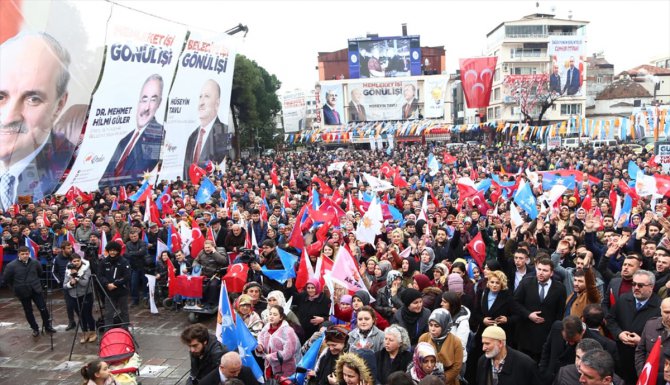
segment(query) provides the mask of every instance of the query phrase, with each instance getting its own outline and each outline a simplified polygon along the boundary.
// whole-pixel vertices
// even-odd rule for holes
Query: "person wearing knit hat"
[[[457,385],[463,361],[463,348],[460,340],[455,334],[451,333],[452,319],[450,312],[442,308],[438,308],[432,312],[429,318],[429,331],[423,334],[419,339],[419,343],[427,342],[433,346],[437,352],[437,359],[443,366],[445,377],[445,384],[450,385]]]
[[[369,305],[371,300],[370,295],[366,290],[359,290],[353,295],[352,300],[352,304],[353,310],[351,318],[351,329],[353,330],[357,325],[357,312],[362,308]],[[389,327],[389,322],[383,317],[375,310],[376,325],[379,329],[383,331],[388,325]]]
[[[447,282],[448,286],[448,290],[454,292],[459,293],[463,293],[464,286],[463,281],[463,279],[461,275],[457,273],[451,273],[448,277]]]
[[[267,300],[262,295],[262,288],[260,284],[255,281],[251,281],[244,285],[242,293],[247,294],[252,298],[252,302],[254,311],[260,315],[267,307]]]
[[[423,302],[421,292],[413,288],[407,288],[400,295],[403,305],[401,309],[394,314],[393,323],[397,324],[405,328],[408,332],[411,344],[414,345],[418,342],[419,337],[428,330],[428,319],[430,315],[430,311],[423,307]]]
[[[418,290],[421,291],[423,300],[423,306],[431,311],[440,306],[440,299],[442,292],[439,288],[435,287],[429,277],[423,274],[417,274],[414,276],[413,287]]]
[[[499,368],[497,371],[497,385],[512,385],[523,384],[540,385],[541,383],[536,363],[529,356],[506,345],[506,341],[507,337],[505,331],[500,327],[495,324],[486,328],[482,333],[482,349],[484,354],[477,363],[476,378],[476,384],[490,384],[494,383],[493,376],[493,368]]]

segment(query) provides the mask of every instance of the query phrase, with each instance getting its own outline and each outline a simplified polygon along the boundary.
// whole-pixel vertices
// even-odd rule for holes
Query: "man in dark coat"
[[[208,374],[199,381],[199,385],[218,385],[222,384],[227,380],[236,378],[243,382],[246,385],[259,385],[250,368],[242,365],[242,362],[238,352],[228,352],[221,357],[220,366]]]
[[[560,368],[553,382],[553,385],[574,385],[579,383],[580,375],[578,368],[581,362],[581,357],[587,352],[598,350],[602,350],[601,344],[596,340],[589,338],[583,338],[576,346],[575,351],[576,349],[574,364],[567,365]],[[622,379],[614,374],[613,383],[615,385],[625,385]]]
[[[561,321],[555,321],[548,336],[546,341],[543,346],[541,358],[539,364],[539,372],[544,382],[549,383],[551,382],[560,368],[567,365],[572,364],[575,360],[575,348],[577,343],[581,341],[585,330],[580,319],[575,316],[569,316]]]
[[[118,242],[112,241],[106,245],[105,249],[109,255],[102,261],[98,275],[99,281],[105,290],[105,307],[104,317],[106,328],[114,323],[114,318],[118,316],[122,323],[129,323],[128,300],[129,289],[131,277],[131,270],[129,264],[126,259],[121,256],[121,246]]]
[[[181,342],[189,346],[191,362],[191,369],[188,384],[197,385],[208,374],[217,369],[221,362],[222,355],[227,352],[227,348],[221,345],[214,335],[210,334],[207,328],[201,324],[194,324],[187,327],[181,334]]]
[[[56,333],[52,326],[50,316],[46,305],[42,287],[40,282],[40,278],[43,272],[41,265],[37,260],[31,258],[29,249],[25,246],[18,247],[18,258],[11,262],[5,267],[4,276],[4,280],[13,290],[17,298],[20,300],[24,310],[25,316],[33,331],[33,337],[39,336],[39,328],[33,313],[32,303],[34,302],[41,314],[44,330],[50,333]]]
[[[497,376],[497,385],[516,385],[520,384],[531,385],[539,385],[541,384],[535,362],[530,357],[523,353],[506,346],[506,335],[503,329],[494,325],[486,328],[482,334],[482,348],[484,355],[480,357],[477,366],[477,372],[476,385],[485,385],[493,383],[493,375]],[[495,368],[495,374],[492,368]]]
[[[648,320],[645,325],[641,335],[640,341],[637,345],[635,351],[635,366],[637,373],[640,373],[644,366],[647,358],[659,336],[661,337],[661,344],[664,354],[670,355],[670,334],[667,329],[670,328],[670,298],[665,298],[661,303],[660,309],[661,311],[661,317],[655,317]],[[663,366],[659,365],[658,383],[666,383],[661,381],[663,378]]]
[[[635,383],[637,375],[634,365],[635,348],[641,340],[641,335],[648,320],[660,315],[660,307],[661,301],[657,294],[653,293],[654,279],[654,274],[646,270],[638,270],[633,277],[633,292],[623,294],[611,309],[607,316],[607,328],[614,337],[617,342],[619,357],[617,372],[627,383]]]
[[[523,352],[529,355],[538,362],[542,347],[554,321],[561,319],[564,312],[566,300],[566,293],[564,285],[559,282],[552,282],[553,270],[553,262],[546,258],[536,261],[536,276],[526,277],[521,283],[514,294],[515,299],[519,305],[517,309],[520,319],[517,329],[518,348]]]

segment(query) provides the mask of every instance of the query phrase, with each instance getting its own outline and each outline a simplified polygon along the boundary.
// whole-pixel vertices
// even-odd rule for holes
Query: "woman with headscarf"
[[[462,305],[461,299],[461,295],[451,291],[449,291],[442,294],[441,308],[445,309],[451,314],[452,322],[452,327],[450,332],[457,336],[460,340],[463,348],[463,363],[467,362],[468,353],[467,349],[471,331],[470,326],[471,311],[467,307]],[[460,369],[463,373],[464,368]]]
[[[437,361],[437,356],[435,348],[430,343],[424,342],[420,342],[416,347],[414,351],[412,363],[408,366],[407,372],[416,385],[426,376],[431,375],[438,377],[444,383],[445,380],[444,371],[441,363]]]
[[[371,256],[373,257],[369,257],[365,263],[365,268],[361,268],[362,273],[360,277],[370,283],[375,282],[375,270],[379,262],[375,256]]]
[[[252,304],[252,299],[249,295],[243,294],[235,300],[234,305],[235,310],[237,314],[238,320],[242,319],[249,330],[254,337],[256,337],[264,325],[264,324],[259,314],[253,311]]]
[[[267,298],[267,306],[276,305],[282,306],[282,308],[286,308],[286,300],[284,295],[282,291],[276,290],[268,293]],[[289,309],[286,309],[286,319],[295,329],[299,327],[301,332],[296,331],[299,337],[305,335],[301,327],[300,322],[295,313]],[[268,310],[267,308],[261,312],[261,319],[263,324],[267,324],[268,320]]]
[[[303,338],[308,339],[320,328],[321,324],[329,318],[331,300],[322,290],[320,282],[318,278],[312,276],[307,282],[302,292],[295,294],[295,292],[292,293],[294,300],[293,304],[296,306],[296,313],[305,334]]]
[[[375,310],[371,307],[367,305],[356,311],[357,319],[356,327],[349,334],[349,352],[358,353],[363,350],[371,351],[373,354],[382,349],[384,341],[384,334],[380,329],[375,326],[377,316]]]
[[[424,274],[429,277],[430,280],[433,280],[433,275],[435,256],[433,249],[429,247],[424,247],[420,254],[420,266],[419,270],[421,274]]]
[[[390,325],[384,332],[384,348],[375,353],[376,363],[376,373],[377,383],[386,385],[389,374],[398,371],[404,371],[412,361],[412,356],[410,343],[408,334],[406,330],[400,326],[396,325]]]
[[[374,273],[374,278],[370,280],[370,293],[373,297],[377,297],[378,290],[386,286],[386,278],[388,273],[391,269],[391,262],[384,260],[379,262],[375,268]]]
[[[334,306],[334,313],[330,316],[329,320],[332,325],[342,325],[348,329],[350,328],[350,324],[352,309],[352,296],[347,294],[341,295],[339,300]]]
[[[391,321],[396,311],[402,307],[402,302],[400,299],[400,295],[404,289],[402,285],[402,274],[396,270],[392,270],[387,274],[386,281],[386,286],[380,289],[377,294],[376,299],[372,306],[388,321]]]
[[[411,286],[413,283],[413,279],[414,275],[418,273],[419,265],[412,257],[404,258],[401,265],[402,281],[402,286],[406,288]]]
[[[443,366],[446,385],[459,385],[459,377],[463,363],[463,348],[460,339],[454,334],[450,332],[452,327],[452,318],[450,312],[442,308],[438,308],[432,312],[429,318],[429,332],[423,334],[419,339],[419,343],[424,342],[430,343],[434,347],[437,354],[437,359]]]
[[[392,323],[397,324],[405,328],[408,332],[412,346],[416,344],[420,336],[428,330],[428,320],[430,315],[430,311],[424,308],[421,292],[413,288],[407,288],[401,295],[401,299],[403,303],[403,307],[395,313]]]
[[[422,293],[423,306],[431,311],[438,307],[439,307],[441,301],[440,299],[442,294],[441,290],[433,286],[433,284],[429,277],[423,274],[416,274],[414,277],[414,281],[412,287],[418,290]]]
[[[441,263],[437,263],[434,267],[433,274],[433,285],[442,291],[444,291],[448,289],[447,277],[449,274],[449,269],[445,264]]]

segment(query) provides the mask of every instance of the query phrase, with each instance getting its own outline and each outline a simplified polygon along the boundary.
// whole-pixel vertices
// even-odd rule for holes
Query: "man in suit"
[[[559,94],[561,94],[561,78],[559,72],[559,68],[557,64],[553,64],[553,71],[550,76],[550,92],[555,92]]]
[[[635,365],[638,375],[642,370],[648,357],[659,336],[661,337],[661,344],[663,352],[666,356],[670,354],[670,332],[667,331],[670,329],[670,298],[665,298],[661,303],[661,317],[654,317],[647,321],[642,332],[640,340],[636,347],[635,354]],[[660,384],[663,377],[664,366],[659,366],[658,383]]]
[[[43,33],[22,33],[0,45],[0,136],[2,140],[0,147],[0,210],[6,210],[16,202],[18,196],[30,195],[35,199],[39,199],[55,190],[74,151],[74,145],[63,136],[52,131],[54,124],[66,103],[68,96],[67,87],[70,75],[68,69],[70,61],[69,53],[50,35]]]
[[[499,253],[498,260],[503,268],[508,281],[508,285],[510,286],[512,292],[517,289],[523,278],[532,276],[535,274],[534,267],[529,265],[530,259],[528,251],[523,248],[517,248],[513,255],[513,263],[509,263],[509,259],[504,258],[504,253]]]
[[[183,170],[183,177],[188,179],[188,170],[191,164],[195,163],[203,167],[210,160],[219,164],[225,158],[231,149],[232,141],[231,135],[228,131],[228,125],[221,122],[217,115],[219,110],[221,90],[219,84],[214,79],[208,79],[203,85],[200,92],[198,109],[200,125],[193,132],[189,137],[187,144]]]
[[[621,295],[618,300],[612,307],[607,316],[607,328],[616,339],[619,355],[617,373],[629,384],[634,384],[637,377],[634,362],[635,348],[640,343],[643,330],[648,320],[660,315],[660,307],[661,301],[657,294],[653,292],[653,288],[655,279],[654,274],[646,270],[638,270],[633,277],[633,292]]]
[[[221,385],[230,379],[236,378],[240,380],[246,385],[259,385],[250,368],[242,365],[242,361],[238,352],[231,351],[223,355],[221,358],[219,367],[208,374],[200,380],[199,385]]]
[[[99,183],[100,186],[134,184],[143,178],[144,173],[153,170],[159,161],[161,147],[164,136],[164,127],[157,122],[155,115],[162,101],[164,83],[162,77],[158,74],[153,74],[145,80],[140,93],[136,114],[136,128],[122,139],[117,146]]]
[[[566,80],[563,92],[570,96],[575,95],[579,91],[580,87],[580,70],[575,67],[575,62],[574,57],[570,57],[569,62],[570,66],[567,71]]]
[[[574,364],[567,365],[560,368],[555,378],[554,385],[574,385],[579,383],[579,379],[581,375],[578,369],[581,362],[581,357],[587,352],[598,350],[603,350],[601,346],[597,341],[590,338],[584,338],[576,345],[575,352],[576,350]],[[620,385],[624,383],[618,376],[614,375],[613,384],[616,385]]]
[[[337,125],[342,124],[339,113],[336,109],[336,105],[337,95],[334,90],[328,90],[326,93],[326,102],[323,106],[322,111],[323,109],[324,123],[326,125]]]
[[[538,362],[542,347],[554,321],[561,319],[564,312],[566,297],[565,287],[559,282],[551,280],[554,270],[553,262],[547,258],[541,258],[536,263],[536,276],[528,277],[523,280],[513,295],[520,306],[516,309],[521,319],[517,327],[517,339],[519,349],[533,358]]]
[[[604,327],[605,311],[599,304],[589,304],[584,309],[581,318],[587,328],[584,335],[584,338],[594,339],[599,342],[602,348],[609,353],[618,362],[618,353],[616,343],[610,339],[601,334],[601,327]]]
[[[402,107],[402,120],[414,119],[418,119],[418,101],[415,97],[416,93],[416,88],[414,84],[409,83],[403,86],[403,95],[405,102]]]
[[[551,383],[560,368],[575,362],[575,347],[583,338],[585,331],[581,320],[575,316],[568,316],[561,321],[558,320],[553,323],[551,330],[543,346],[541,358],[538,366],[541,378],[547,383]]]
[[[360,88],[354,88],[351,92],[351,100],[348,107],[349,119],[350,122],[355,121],[353,122],[362,121],[366,121],[366,114],[365,107],[361,103],[362,93]]]

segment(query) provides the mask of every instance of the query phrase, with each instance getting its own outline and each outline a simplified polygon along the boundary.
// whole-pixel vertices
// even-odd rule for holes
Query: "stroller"
[[[99,358],[108,363],[110,371],[118,385],[141,385],[137,380],[141,363],[141,359],[136,350],[136,344],[134,338],[127,330],[120,328],[113,328],[104,333],[100,341],[99,354]]]

